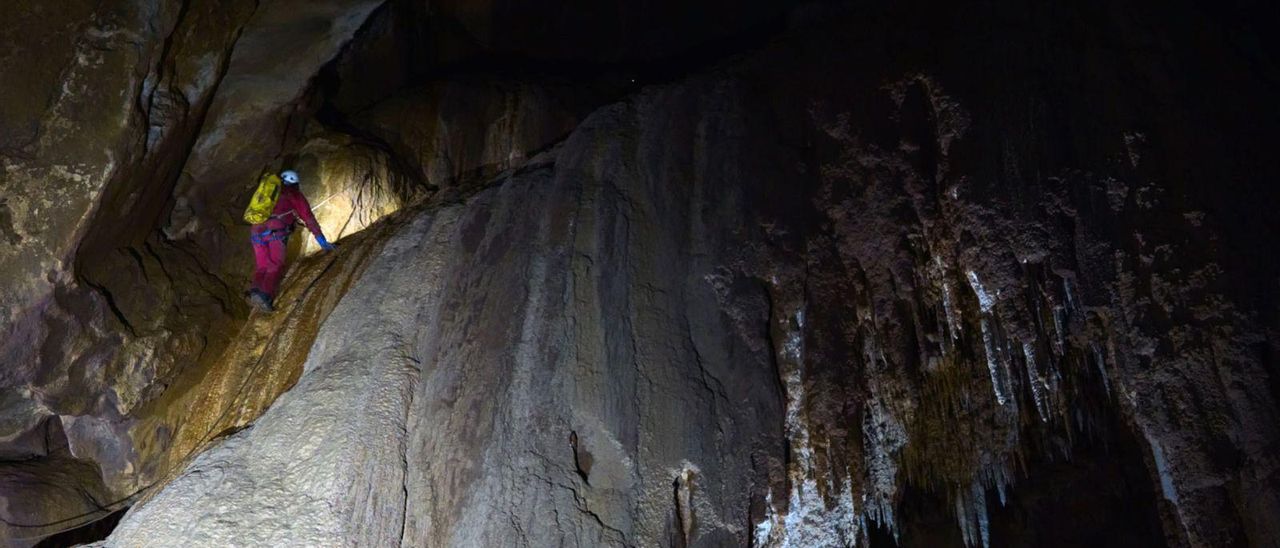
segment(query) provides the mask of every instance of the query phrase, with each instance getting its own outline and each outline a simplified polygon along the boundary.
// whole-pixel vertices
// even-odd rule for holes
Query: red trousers
[[[252,244],[254,251],[256,267],[253,277],[253,288],[257,289],[274,298],[280,282],[284,273],[287,238],[268,241],[264,243],[254,242]]]

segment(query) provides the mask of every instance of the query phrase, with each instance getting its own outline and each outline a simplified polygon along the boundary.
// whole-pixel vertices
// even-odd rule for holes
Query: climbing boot
[[[247,294],[247,300],[252,307],[260,312],[267,313],[273,312],[272,298],[261,291],[256,289],[252,289]]]

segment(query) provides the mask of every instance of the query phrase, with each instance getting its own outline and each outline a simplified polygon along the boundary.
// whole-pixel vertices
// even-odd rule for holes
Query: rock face
[[[442,74],[361,60],[427,47],[425,58],[499,67],[532,38],[513,31],[522,14],[577,28],[563,9],[526,14],[513,6],[446,2],[429,18],[417,2],[395,2],[373,16],[371,3],[320,4],[314,50],[301,48],[310,61],[258,98],[247,75],[233,91],[201,95],[204,123],[168,125],[169,152],[135,157],[131,173],[168,174],[136,187],[117,179],[82,201],[96,224],[128,210],[152,213],[143,228],[95,231],[74,255],[76,270],[0,346],[5,369],[0,518],[26,523],[150,485],[103,545],[713,546],[1270,545],[1280,542],[1276,338],[1280,266],[1251,258],[1280,227],[1271,140],[1280,115],[1270,105],[1275,73],[1244,20],[1179,4],[1029,6],[1012,3],[811,5],[790,11],[792,30],[766,46],[596,109],[593,104],[617,89],[604,68],[592,86],[568,90],[554,78]],[[281,137],[249,162],[296,161],[337,204],[325,222],[369,225],[335,254],[302,260],[288,281],[280,315],[231,320],[239,229],[217,229],[237,208],[235,183],[222,181],[219,129]],[[610,15],[599,28],[618,30],[588,62],[666,58],[633,48],[663,36],[613,29]],[[279,10],[228,28],[245,41],[253,29],[313,28]],[[554,39],[529,46],[529,62],[581,62]],[[34,477],[59,477],[83,489],[20,490]],[[218,58],[229,75],[244,65],[242,52]],[[397,90],[343,83],[362,74]],[[341,56],[333,52],[349,34],[358,41]],[[364,188],[391,199],[359,203]],[[592,8],[624,15],[636,7]]]
[[[186,112],[173,108],[175,101],[196,106],[208,96],[212,82],[185,82],[157,67],[165,60],[164,39],[177,26],[180,13],[176,3],[126,2],[110,7],[83,2],[63,8],[6,6],[4,44],[10,44],[0,65],[5,81],[22,85],[6,85],[0,103],[4,103],[3,186],[4,245],[0,252],[4,268],[0,296],[4,331],[10,334],[22,317],[37,315],[51,297],[56,284],[67,284],[74,246],[87,229],[101,196],[113,182],[130,176],[130,166],[141,153],[149,115],[154,114],[156,137],[169,125],[182,123]],[[217,26],[211,21],[198,32],[204,41],[193,48],[217,47]],[[162,77],[175,87],[190,83],[189,96],[175,96],[156,86]],[[183,45],[185,36],[174,35],[176,44]]]
[[[141,527],[130,525],[120,530],[112,543],[130,545],[168,544],[245,545],[338,545],[354,542],[388,546],[403,508],[403,466],[387,467],[384,463],[403,462],[405,439],[389,433],[403,430],[417,372],[416,364],[395,337],[416,315],[423,271],[395,268],[423,243],[401,235],[389,243],[342,308],[334,311],[338,319],[319,330],[318,349],[309,356],[302,379],[270,409],[274,419],[232,436],[199,457],[192,466],[203,472],[186,473],[173,484],[182,486],[164,490],[139,512]],[[214,500],[226,511],[179,517],[167,513],[170,508],[186,508]],[[254,518],[255,526],[239,522],[235,508],[263,508]],[[333,444],[336,439],[356,440],[363,433],[375,434],[358,443]],[[386,487],[353,497],[350,488]],[[352,416],[352,402],[361,402]],[[405,313],[393,317],[395,308]],[[165,523],[160,529],[150,524]]]
[[[259,170],[295,162],[303,171],[327,231],[343,236],[424,195],[430,180],[419,159],[449,187],[459,175],[478,182],[558,140],[604,98],[595,82],[561,78],[507,78],[504,83],[430,76],[443,64],[485,57],[487,47],[454,44],[433,33],[430,47],[457,52],[405,69],[403,62],[363,65],[388,40],[417,52],[425,45],[416,16],[433,17],[428,27],[454,17],[445,11],[432,16],[417,2],[169,1],[140,0],[108,4],[72,3],[54,8],[14,1],[1,6],[0,99],[0,259],[0,366],[0,469],[13,465],[15,477],[25,477],[30,458],[75,468],[63,477],[84,479],[65,494],[85,498],[72,506],[120,508],[169,474],[169,468],[212,436],[245,423],[288,384],[273,381],[248,396],[226,389],[257,368],[244,367],[242,356],[265,344],[249,331],[265,324],[247,320],[239,298],[250,259],[239,214]],[[34,539],[66,518],[55,503],[13,509],[31,497],[45,497],[18,480],[0,490],[6,538]],[[393,107],[454,132],[449,136],[420,131],[421,140],[395,150],[376,136],[421,130],[386,117],[364,128],[349,124],[365,106],[373,116]],[[56,421],[67,454],[52,454],[48,445],[28,442]],[[721,18],[726,33],[748,28],[769,8]],[[505,14],[487,29],[500,35],[522,22],[501,5],[487,8]],[[289,381],[301,358],[285,352],[272,379]],[[340,294],[351,268],[328,273],[317,283]],[[269,324],[312,328],[289,340],[308,341],[321,317]],[[709,35],[692,34],[673,41],[665,56],[705,40]],[[578,42],[584,57],[607,63],[614,54]],[[328,74],[339,74],[344,86],[329,90]],[[489,133],[461,131],[473,124],[490,126]],[[628,44],[648,31],[628,33]],[[101,478],[79,473],[96,467]],[[520,47],[507,39],[500,51]],[[596,37],[614,44],[615,34]],[[311,302],[305,310],[328,310]],[[51,512],[39,520],[33,509]],[[216,410],[235,409],[224,418]]]
[[[502,171],[524,164],[530,153],[544,149],[561,140],[594,108],[604,102],[600,92],[568,82],[504,82],[452,80],[434,83],[384,100],[357,115],[355,123],[384,142],[432,187],[447,188],[485,182]]]
[[[265,89],[244,80],[272,80],[276,67],[232,62],[234,56],[265,58],[272,47],[264,35],[281,37],[281,29],[263,22],[276,8],[299,15],[318,9],[326,24],[290,29],[294,38],[310,44],[310,68],[286,55],[270,57],[299,71],[288,87],[288,98],[258,97],[285,103],[303,92],[310,77],[342,46],[377,3],[337,6],[307,2],[276,2],[260,12],[254,2],[137,2],[51,7],[5,4],[3,75],[4,91],[5,142],[0,150],[6,242],[0,249],[4,265],[0,282],[0,438],[6,458],[75,462],[100,471],[91,483],[66,485],[68,496],[84,498],[77,504],[20,504],[34,494],[11,482],[0,494],[8,525],[2,536],[28,538],[50,528],[32,525],[59,521],[76,505],[95,509],[109,501],[128,501],[136,489],[154,481],[180,413],[154,405],[159,400],[182,401],[175,393],[187,377],[203,375],[237,333],[245,312],[238,295],[243,262],[228,258],[250,250],[238,236],[233,247],[221,227],[224,202],[202,211],[202,241],[171,239],[160,232],[170,210],[184,201],[173,193],[181,172],[198,166],[187,159],[200,134],[218,130],[222,111],[209,112],[216,96],[238,86]],[[21,442],[50,420],[59,422],[64,455]],[[159,433],[134,429],[157,416],[168,422]],[[35,508],[50,512],[36,520]],[[345,24],[328,25],[329,17]]]
[[[1211,248],[1203,243],[1242,236],[1236,221],[1259,218],[1245,205],[1233,220],[1197,187],[1201,177],[1257,162],[1259,148],[1223,153],[1212,137],[1244,127],[1223,105],[1174,101],[1198,78],[1239,67],[1192,64],[1181,77],[1157,71],[1126,89],[1130,59],[1102,46],[1070,50],[1093,77],[1033,71],[1069,46],[1052,40],[1043,50],[1008,49],[1002,39],[949,29],[953,21],[997,20],[1066,39],[1060,12],[950,12],[922,22],[914,41],[860,21],[907,21],[910,5],[867,13],[821,12],[826,22],[743,60],[675,85],[655,87],[591,114],[564,143],[462,203],[414,212],[322,326],[300,382],[254,424],[201,457],[153,499],[133,510],[105,545],[134,546],[160,537],[175,544],[630,545],[1014,545],[1079,542],[1189,546],[1264,545],[1277,541],[1276,408],[1268,380],[1269,328],[1241,295],[1272,295],[1230,279],[1273,279],[1235,257],[1235,244]],[[1179,118],[1211,122],[1223,131],[1187,133]],[[1170,93],[1169,110],[1144,110],[1150,93]],[[1229,98],[1257,105],[1260,98],[1243,91]]]
[[[30,134],[29,140],[7,143],[3,151],[5,208],[14,233],[0,253],[4,268],[0,284],[0,332],[0,388],[0,440],[19,440],[48,419],[60,422],[70,454],[102,469],[95,488],[86,483],[83,493],[96,493],[104,482],[112,493],[131,484],[134,452],[122,434],[129,424],[124,416],[145,400],[153,380],[173,372],[175,347],[199,352],[198,336],[174,336],[172,331],[151,327],[142,316],[126,317],[123,312],[158,306],[153,294],[142,296],[103,285],[101,278],[85,280],[79,261],[105,252],[84,240],[132,239],[146,233],[162,202],[165,173],[178,168],[185,141],[191,139],[216,86],[236,28],[252,12],[245,3],[238,3],[121,2],[68,9],[6,3],[5,34],[4,80],[25,85],[5,88],[6,121],[24,124],[5,136]],[[185,275],[189,263],[171,262],[167,271],[149,260],[155,248],[139,246],[130,262],[131,284],[146,276]],[[7,94],[24,90],[54,90],[45,101],[27,101]],[[124,359],[116,353],[125,337],[138,343]],[[24,458],[56,458],[42,447]],[[82,505],[115,498],[92,495]],[[21,498],[22,492],[5,490],[5,499]],[[203,334],[217,339],[218,328]]]
[[[366,0],[360,2],[338,1],[276,2],[263,4],[242,30],[240,42],[228,63],[227,74],[209,112],[205,125],[186,160],[183,176],[174,191],[175,206],[165,232],[171,238],[218,232],[200,224],[223,219],[210,218],[208,210],[225,203],[237,203],[231,197],[243,193],[243,180],[256,180],[256,175],[287,148],[298,135],[299,110],[304,112],[307,83],[351,38],[374,10],[383,3],[379,0]],[[240,213],[235,207],[230,214]]]
[[[659,268],[658,258],[631,249],[698,246],[687,226],[676,224],[659,233],[627,230],[621,202],[587,154],[566,161],[564,155],[537,160],[516,177],[459,205],[425,212],[393,238],[321,329],[301,381],[254,425],[198,459],[187,472],[126,520],[107,544],[128,546],[156,542],[234,544],[506,545],[522,541],[535,545],[652,544],[682,537],[716,543],[746,541],[750,487],[767,485],[763,465],[781,445],[780,398],[768,356],[734,352],[732,323],[715,313],[715,292],[696,270]],[[684,504],[697,518],[683,529],[673,508],[675,481],[682,480]],[[192,508],[214,503],[225,510],[189,520]],[[364,402],[357,417],[350,414],[352,400]]]

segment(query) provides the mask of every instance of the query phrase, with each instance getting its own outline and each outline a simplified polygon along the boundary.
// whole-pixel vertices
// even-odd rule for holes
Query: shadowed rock
[[[1254,258],[1276,229],[1273,142],[1255,130],[1280,126],[1270,103],[1274,72],[1244,22],[1186,6],[869,3],[792,10],[792,31],[729,60],[594,108],[618,89],[612,67],[562,78],[511,73],[513,62],[667,58],[682,40],[647,55],[634,47],[662,37],[616,26],[637,8],[611,6],[526,13],[510,5],[444,5],[423,21],[416,2],[390,4],[357,33],[372,6],[313,5],[319,15],[262,10],[244,21],[191,28],[257,46],[213,57],[227,72],[282,77],[257,97],[247,76],[222,92],[158,93],[132,128],[131,166],[76,206],[94,209],[91,222],[55,221],[84,232],[72,276],[54,277],[6,333],[0,474],[12,468],[0,508],[27,494],[91,510],[104,495],[140,494],[106,546],[262,544],[700,546],[1271,545],[1280,537],[1275,349],[1276,265]],[[244,319],[234,286],[247,249],[232,221],[252,180],[232,158],[303,165],[333,206],[326,223],[367,223],[411,201],[421,200],[348,239],[340,253],[298,261],[275,316]],[[568,36],[601,49],[578,60],[558,40],[522,35],[521,18],[571,26],[584,14],[600,14],[599,25]],[[439,49],[419,58],[475,62],[468,74],[406,69],[399,47]],[[287,35],[311,36],[300,65],[249,56]],[[0,220],[4,240],[35,246],[21,224],[28,198],[6,199]],[[221,127],[275,142],[259,151],[214,135]],[[5,146],[26,146],[32,117],[18,115]],[[29,487],[37,475],[61,478],[81,491]],[[195,73],[163,64],[156,81],[182,82]],[[172,20],[189,21],[209,5],[192,2]],[[188,58],[176,37],[158,58]],[[694,17],[634,29],[686,29]],[[363,73],[388,86],[348,84]],[[55,512],[35,504],[23,520]],[[357,42],[332,62],[346,35]]]

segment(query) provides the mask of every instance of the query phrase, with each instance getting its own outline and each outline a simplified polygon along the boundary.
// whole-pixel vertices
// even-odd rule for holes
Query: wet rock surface
[[[791,32],[723,63],[599,106],[622,91],[618,76],[701,40],[683,35],[668,49],[640,47],[700,18],[620,29],[571,35],[599,49],[582,53],[511,31],[522,18],[578,27],[558,10],[527,14],[508,5],[439,5],[432,16],[412,2],[307,5],[311,18],[286,2],[221,11],[208,2],[90,17],[131,22],[137,47],[92,67],[120,87],[160,90],[73,139],[27,107],[5,94],[5,191],[0,236],[36,259],[2,286],[8,307],[0,417],[0,506],[9,539],[56,531],[11,525],[63,518],[62,505],[92,516],[105,499],[137,503],[105,545],[349,544],[458,545],[880,546],[1073,545],[1267,546],[1280,540],[1276,375],[1277,266],[1254,258],[1277,227],[1270,138],[1241,138],[1280,124],[1269,104],[1275,70],[1243,16],[1174,6],[811,5],[790,11]],[[258,168],[286,160],[302,167],[328,227],[366,226],[335,254],[301,260],[287,282],[281,315],[245,318],[237,293],[248,250],[233,220]],[[107,145],[114,167],[57,208],[42,236],[26,228],[49,155]],[[60,60],[107,34],[63,22],[45,36]],[[511,73],[511,51],[527,51],[530,65],[640,63],[571,75]],[[0,65],[32,70],[31,91],[68,80],[11,54]],[[752,27],[768,6],[706,31],[708,40]],[[310,45],[295,56],[255,60],[289,35]],[[412,58],[477,65],[466,74],[405,65]],[[31,487],[44,476],[78,488]],[[67,22],[97,8],[69,9]]]

